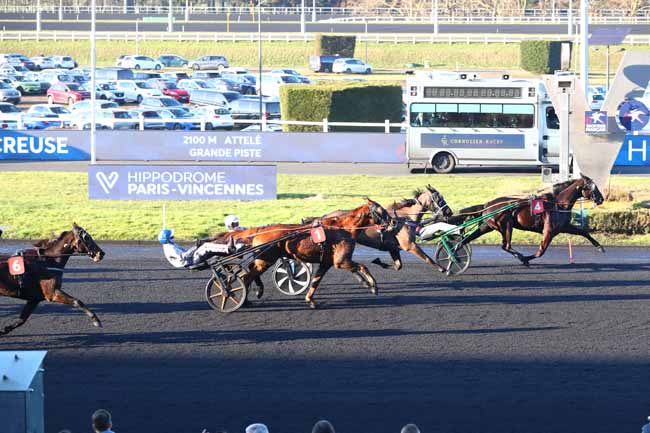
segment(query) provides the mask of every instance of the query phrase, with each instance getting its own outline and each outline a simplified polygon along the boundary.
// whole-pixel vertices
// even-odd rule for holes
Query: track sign
[[[16,256],[8,258],[9,273],[12,275],[21,275],[25,273],[25,267],[24,260],[22,256]]]
[[[531,203],[531,207],[533,215],[538,215],[544,213],[544,204],[542,199],[533,199]]]
[[[325,242],[326,238],[326,235],[324,230],[322,226],[318,225],[319,226],[312,227],[311,230],[311,238],[314,243],[319,244]]]

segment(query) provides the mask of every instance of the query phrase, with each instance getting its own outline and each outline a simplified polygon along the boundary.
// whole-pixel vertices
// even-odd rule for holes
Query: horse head
[[[582,196],[587,199],[592,200],[596,205],[600,205],[604,202],[604,198],[602,194],[594,181],[590,178],[586,176],[581,174],[581,184],[578,185],[578,187],[581,191]]]
[[[385,225],[387,224],[392,220],[387,210],[378,203],[366,197],[368,210],[370,218],[373,224],[380,225]]]
[[[442,216],[445,219],[452,216],[453,212],[440,192],[428,184],[425,191],[416,191],[416,196],[415,198],[423,208],[423,211],[431,211],[434,217]]]
[[[68,245],[72,252],[84,254],[85,253],[95,262],[99,262],[104,258],[105,253],[97,244],[88,232],[80,226],[73,222],[73,228],[71,232],[73,237],[68,241]]]

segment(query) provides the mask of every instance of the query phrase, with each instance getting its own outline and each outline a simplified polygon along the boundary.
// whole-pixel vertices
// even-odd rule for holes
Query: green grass
[[[226,201],[167,201],[167,226],[175,229],[179,239],[195,239],[223,230],[223,217],[230,213],[237,213],[246,227],[274,223],[297,223],[303,217],[320,215],[336,209],[352,208],[363,203],[363,197],[368,196],[386,205],[393,201],[410,195],[412,190],[430,183],[442,192],[452,209],[456,210],[503,195],[525,195],[539,189],[539,176],[431,176],[421,175],[390,177],[356,175],[348,176],[278,175],[278,200],[254,202]],[[163,202],[123,201],[92,201],[87,198],[87,177],[85,173],[25,172],[0,173],[0,203],[0,225],[5,228],[5,237],[29,239],[48,237],[69,228],[74,221],[86,228],[96,239],[125,240],[154,240],[161,227]],[[614,177],[611,188],[622,191],[633,190],[635,201],[607,203],[604,208],[632,207],[635,203],[650,196],[650,178]],[[596,236],[610,245],[650,245],[650,236],[603,236]],[[538,243],[538,235],[518,231],[515,235],[515,243],[523,244]],[[478,243],[500,243],[496,234],[479,239]],[[565,242],[567,238],[560,238],[558,242]],[[583,243],[575,238],[571,238],[577,243]]]
[[[442,69],[454,69],[458,67],[468,69],[504,69],[516,74],[522,73],[519,69],[519,43],[501,44],[431,43],[379,43],[368,43],[368,60],[376,69],[403,70],[407,63],[428,63],[431,68]],[[209,42],[147,41],[139,43],[139,53],[155,57],[165,53],[173,53],[192,59],[208,54],[223,54],[229,59],[232,65],[256,68],[258,63],[258,49],[257,42]],[[74,56],[82,66],[90,63],[90,41],[1,41],[0,52],[19,52],[31,56],[39,55],[69,54]],[[306,70],[308,65],[308,56],[314,53],[313,42],[264,42],[263,49],[264,67],[292,67]],[[116,58],[123,54],[131,54],[136,51],[135,42],[115,41],[97,41],[97,66],[113,66]],[[590,52],[590,72],[594,78],[603,80],[605,68],[605,54],[603,50],[595,51],[593,48]],[[623,53],[612,50],[610,62],[612,75],[615,71]],[[355,56],[365,60],[365,44],[357,43]],[[639,50],[650,50],[648,46],[625,46],[621,48]]]

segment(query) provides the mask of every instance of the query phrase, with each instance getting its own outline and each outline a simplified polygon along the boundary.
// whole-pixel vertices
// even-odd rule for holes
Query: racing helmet
[[[239,217],[236,215],[232,215],[232,214],[225,217],[224,221],[225,227],[226,225],[227,230],[231,231],[235,229],[235,228],[239,226]]]
[[[162,229],[158,236],[158,241],[163,245],[170,243],[171,243],[174,237],[174,233],[173,230],[169,229]]]

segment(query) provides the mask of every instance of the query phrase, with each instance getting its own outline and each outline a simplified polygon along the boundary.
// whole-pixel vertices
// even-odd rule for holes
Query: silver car
[[[20,92],[12,87],[13,86],[5,82],[0,82],[0,101],[5,102],[10,102],[16,104],[20,102],[22,96]]]
[[[212,56],[204,56],[197,59],[188,63],[188,67],[194,70],[212,69],[216,69],[221,70],[229,67],[229,63],[225,56],[217,55]]]

